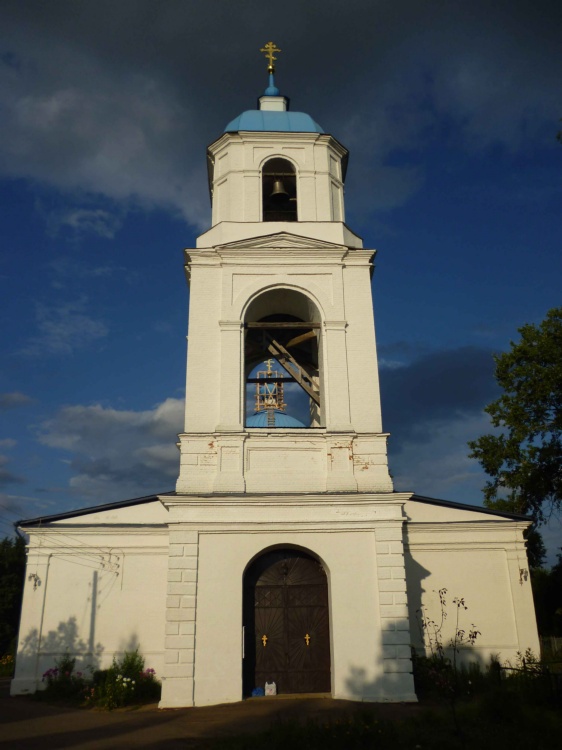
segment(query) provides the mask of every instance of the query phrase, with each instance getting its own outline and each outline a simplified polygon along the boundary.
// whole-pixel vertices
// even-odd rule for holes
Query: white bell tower
[[[394,493],[387,465],[386,436],[382,427],[371,286],[373,250],[364,250],[361,239],[344,224],[344,185],[348,151],[306,114],[292,111],[274,83],[274,45],[268,42],[269,84],[256,109],[241,113],[207,149],[213,226],[198,238],[196,248],[185,251],[190,294],[185,430],[180,436],[180,471],[175,494],[161,497],[171,516],[166,655],[167,665],[161,706],[201,705],[242,699],[249,658],[260,660],[272,634],[256,632],[256,644],[245,642],[243,634],[260,628],[243,608],[243,578],[249,565],[267,550],[298,550],[318,561],[328,578],[330,651],[327,677],[333,696],[369,700],[415,700],[411,670],[402,537],[403,505],[409,494]],[[256,387],[251,371],[267,359],[274,359],[287,393],[300,393],[300,420],[281,418],[256,427],[249,390]],[[311,656],[315,635],[302,634],[306,658]]]

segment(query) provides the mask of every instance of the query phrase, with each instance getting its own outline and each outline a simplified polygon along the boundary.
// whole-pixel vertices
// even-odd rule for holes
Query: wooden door
[[[245,637],[244,680],[245,694],[250,694],[253,688],[274,680],[280,693],[331,692],[328,596],[326,574],[318,561],[302,552],[288,549],[267,553],[257,560],[246,574],[244,590]]]

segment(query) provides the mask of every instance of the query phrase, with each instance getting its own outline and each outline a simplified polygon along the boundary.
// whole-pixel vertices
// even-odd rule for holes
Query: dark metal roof
[[[73,510],[51,515],[17,521],[15,525],[22,528],[36,526],[99,512],[144,504],[156,501],[160,495],[172,496],[177,494],[174,490],[161,493],[110,503]],[[423,496],[415,494],[409,499],[411,501],[461,510],[476,512],[497,516],[512,520],[533,521],[530,516],[495,510],[480,506],[471,505]],[[232,493],[238,497],[244,498],[244,494]],[[300,493],[304,495],[310,494],[315,495],[324,493]],[[356,493],[359,498],[362,494],[372,494],[370,493]],[[346,493],[327,493],[337,495]]]
[[[461,510],[477,512],[503,517],[508,519],[529,521],[533,520],[531,516],[506,512],[487,508],[482,506],[478,506],[460,503],[452,501],[443,500],[414,494],[409,500],[429,504]]]
[[[18,521],[16,525],[22,527],[39,525],[81,516],[113,509],[123,508],[135,505],[140,505],[158,500],[158,495],[150,495],[117,502],[87,507],[56,514]],[[175,491],[171,492],[162,492],[161,495],[176,495]]]

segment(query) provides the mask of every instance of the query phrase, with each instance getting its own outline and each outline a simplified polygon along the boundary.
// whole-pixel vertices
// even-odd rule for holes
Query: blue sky
[[[561,305],[561,253],[562,145],[555,140],[562,116],[559,2],[436,2],[350,0],[346,3],[285,0],[281,8],[250,0],[243,3],[134,0],[42,3],[5,0],[0,11],[0,293],[1,297],[0,430],[0,531],[9,532],[12,520],[173,489],[179,462],[174,436],[182,429],[188,298],[181,254],[210,223],[204,149],[240,111],[252,108],[265,85],[265,65],[258,49],[271,38],[281,47],[276,81],[294,109],[306,112],[351,150],[346,192],[347,223],[378,251],[373,285],[385,428],[391,432],[390,461],[397,489],[480,505],[485,478],[465,444],[489,428],[482,407],[497,395],[491,354],[506,349],[522,324],[541,321],[549,308]],[[546,533],[552,557],[562,542],[560,522],[554,519]]]

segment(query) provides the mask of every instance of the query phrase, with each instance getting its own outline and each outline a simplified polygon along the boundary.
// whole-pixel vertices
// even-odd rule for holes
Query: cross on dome
[[[274,61],[278,59],[274,54],[282,51],[276,44],[270,41],[266,43],[264,47],[260,49],[260,52],[264,53],[268,61],[269,84],[264,93],[265,96],[279,96],[279,90],[275,85],[274,77],[275,69]]]
[[[264,53],[269,62],[268,67],[268,72],[272,74],[276,71],[275,70],[274,62],[277,58],[274,55],[275,52],[281,52],[282,50],[276,46],[276,44],[270,41],[264,47],[259,50]]]

